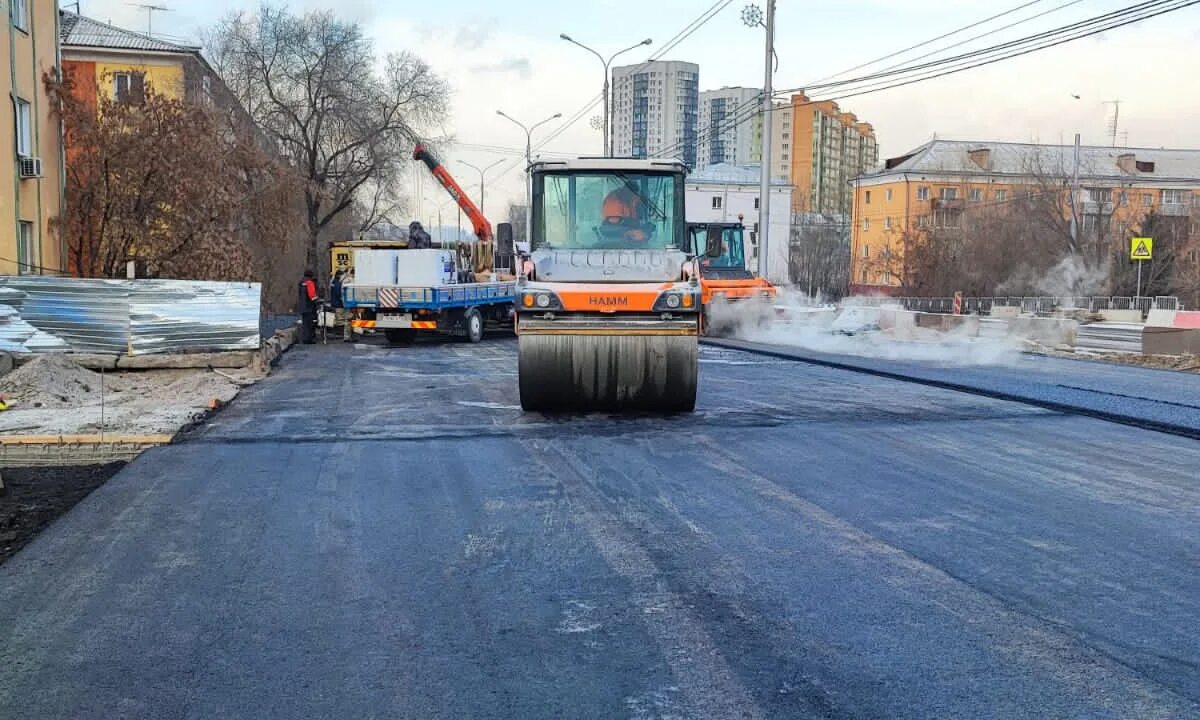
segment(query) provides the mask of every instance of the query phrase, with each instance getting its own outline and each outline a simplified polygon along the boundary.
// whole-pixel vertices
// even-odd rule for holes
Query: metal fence
[[[6,289],[4,303],[14,308],[24,322],[66,344],[72,351],[137,355],[186,351],[257,349],[260,343],[261,284],[170,280],[100,280],[50,277],[0,276],[0,289]]]
[[[1015,307],[1023,314],[1049,314],[1060,311],[1079,310],[1094,312],[1105,310],[1124,310],[1139,309],[1144,314],[1152,309],[1171,310],[1182,310],[1183,306],[1176,296],[1137,297],[1107,297],[996,296],[992,297],[963,297],[961,303],[962,312],[968,314],[987,314],[997,307]],[[846,299],[843,303],[868,306],[898,305],[909,311],[939,313],[953,313],[954,297],[855,297]]]

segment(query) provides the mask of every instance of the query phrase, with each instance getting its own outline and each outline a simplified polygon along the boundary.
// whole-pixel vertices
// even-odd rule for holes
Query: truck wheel
[[[411,329],[385,329],[385,337],[390,345],[410,345],[415,341],[416,335],[416,331]]]
[[[472,343],[478,343],[483,339],[484,329],[484,320],[478,308],[471,307],[464,314],[463,321],[467,339]]]

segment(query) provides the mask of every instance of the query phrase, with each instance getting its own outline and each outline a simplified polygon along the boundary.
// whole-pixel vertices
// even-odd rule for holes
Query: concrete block
[[[1015,306],[993,306],[988,314],[992,317],[1009,319],[1018,317],[1020,314],[1020,308]]]
[[[118,357],[116,369],[123,370],[176,369],[215,368],[236,369],[250,367],[258,353],[254,351],[231,351],[223,352],[185,354],[164,354]]]
[[[1182,328],[1154,327],[1147,326],[1143,331],[1142,340],[1143,354],[1150,355],[1200,355],[1200,329]]]
[[[1109,309],[1098,311],[1103,320],[1109,322],[1120,322],[1141,323],[1143,319],[1141,310],[1136,309],[1120,310]]]
[[[104,370],[111,371],[117,369],[118,356],[110,354],[88,353],[71,353],[66,356],[74,362],[82,367],[96,371]]]
[[[1074,346],[1078,325],[1076,321],[1063,318],[1016,317],[1009,320],[1008,327],[1009,335],[1031,340],[1040,344],[1052,347],[1065,344]]]
[[[0,377],[1,377],[12,371],[16,365],[15,359],[11,353],[4,352],[0,352]]]
[[[1161,327],[1165,328],[1174,327],[1177,311],[1173,310],[1168,310],[1152,309],[1149,312],[1145,322],[1146,327]]]

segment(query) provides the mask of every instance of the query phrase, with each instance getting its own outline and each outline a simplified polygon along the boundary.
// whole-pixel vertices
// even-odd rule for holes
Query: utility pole
[[[603,155],[612,157],[612,137],[610,121],[610,103],[609,99],[610,89],[609,69],[611,64],[617,56],[642,46],[650,45],[653,41],[648,38],[634,45],[615,53],[606,60],[599,52],[575,40],[563,32],[559,37],[594,54],[602,63],[604,70],[604,79],[602,92],[603,98]]]
[[[754,5],[748,5],[743,11],[742,16],[743,22],[749,26],[762,26],[765,30],[764,85],[762,102],[763,126],[759,207],[758,240],[758,275],[763,278],[768,278],[769,260],[770,186],[772,156],[773,75],[775,60],[773,43],[776,0],[766,0],[765,20],[763,11]]]
[[[1074,155],[1070,202],[1072,217],[1071,216],[1070,232],[1072,243],[1072,251],[1077,253],[1079,245],[1078,239],[1079,233],[1079,214],[1078,210],[1080,151],[1080,143],[1081,135],[1076,132],[1074,143]]]

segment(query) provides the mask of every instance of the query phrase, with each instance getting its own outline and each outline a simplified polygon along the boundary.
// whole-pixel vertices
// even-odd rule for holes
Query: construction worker
[[[642,218],[642,210],[643,206],[641,197],[631,189],[623,186],[610,192],[603,201],[601,213],[605,229],[616,228],[624,229],[623,238],[641,242],[647,239]]]
[[[335,312],[335,322],[343,328],[343,340],[349,343],[352,339],[352,329],[350,323],[349,311],[344,306],[342,295],[343,284],[346,276],[345,270],[339,268],[332,279],[330,286],[330,300],[329,305]]]
[[[420,222],[415,220],[410,223],[408,237],[408,249],[428,249],[432,247],[432,238],[423,228]]]
[[[298,310],[301,315],[301,341],[305,344],[315,344],[315,331],[318,295],[314,272],[310,269],[306,269],[298,286]]]

